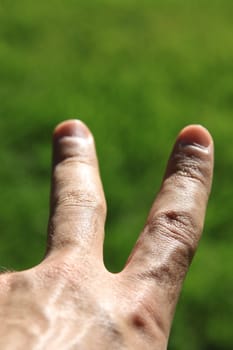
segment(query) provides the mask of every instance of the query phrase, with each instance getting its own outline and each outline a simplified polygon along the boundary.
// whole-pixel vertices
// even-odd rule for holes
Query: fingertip
[[[213,144],[213,140],[211,135],[209,131],[204,127],[201,125],[196,124],[198,125],[193,124],[193,125],[186,126],[186,127],[182,129],[178,136],[178,140],[177,138],[178,143],[182,146],[194,146],[203,149],[207,150],[210,149]]]
[[[94,138],[91,132],[85,124],[81,121],[77,119],[71,119],[62,122],[55,127],[52,140],[53,142],[53,164],[54,166],[63,161],[69,158],[80,157],[91,163],[96,164],[96,158]]]
[[[209,196],[212,184],[214,163],[214,146],[212,137],[209,131],[204,126],[193,124],[185,127],[181,130],[177,138],[170,157],[168,163],[164,178],[171,186],[173,189],[179,184],[183,187],[186,182],[190,184],[199,184],[199,193],[201,188],[205,188],[203,192]]]
[[[55,127],[53,135],[55,139],[59,139],[66,136],[71,137],[78,137],[84,139],[88,139],[91,135],[91,133],[87,126],[80,120],[76,119],[69,119],[71,120],[67,120],[60,123]]]

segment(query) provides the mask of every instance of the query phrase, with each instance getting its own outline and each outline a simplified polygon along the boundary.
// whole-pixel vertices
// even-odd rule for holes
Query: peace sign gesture
[[[93,137],[87,127],[81,121],[71,120],[62,123],[55,128],[53,139],[53,160],[51,202],[47,248],[44,260],[38,265],[26,271],[6,273],[0,276],[0,348],[5,350],[76,349],[85,350],[166,349],[173,316],[184,278],[196,249],[202,231],[206,207],[211,186],[213,163],[213,141],[207,130],[200,126],[192,125],[182,130],[178,136],[171,155],[160,190],[154,202],[145,225],[123,271],[117,274],[113,274],[106,270],[103,261],[103,247],[106,204],[99,173]]]

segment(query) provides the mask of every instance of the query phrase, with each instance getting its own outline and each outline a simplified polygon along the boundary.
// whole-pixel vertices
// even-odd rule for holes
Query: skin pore
[[[150,210],[146,223],[124,268],[119,274],[113,274],[106,270],[103,261],[104,226],[106,215],[106,203],[100,178],[93,136],[85,124],[77,120],[69,120],[60,124],[55,128],[53,136],[53,153],[51,199],[51,205],[48,229],[48,241],[44,260],[39,265],[24,271],[0,274],[0,349],[9,350],[47,350],[71,349],[90,350],[127,350],[166,350],[171,326],[182,284],[196,249],[203,229],[206,207],[211,187],[213,167],[213,141],[208,131],[199,125],[191,125],[185,128],[179,133],[170,157],[160,190]]]

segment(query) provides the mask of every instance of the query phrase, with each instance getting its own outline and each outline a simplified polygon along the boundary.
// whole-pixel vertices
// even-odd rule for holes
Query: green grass
[[[0,252],[2,269],[20,269],[29,267],[39,262],[43,256],[46,236],[50,174],[50,140],[53,127],[63,119],[74,117],[84,120],[94,133],[100,161],[100,166],[109,209],[106,229],[105,258],[107,266],[113,271],[118,271],[123,265],[144,223],[148,210],[159,187],[165,165],[175,137],[182,127],[191,123],[201,123],[210,130],[215,140],[216,154],[215,175],[212,194],[208,210],[204,235],[188,276],[177,311],[170,344],[170,350],[230,350],[233,344],[232,321],[233,302],[232,255],[233,237],[232,233],[233,161],[232,133],[233,129],[233,20],[233,2],[229,0],[213,1],[170,0],[158,1],[146,0],[142,2],[126,0],[110,1],[87,0],[49,1],[32,2],[26,1],[5,1],[0,3],[0,140],[1,218],[0,223],[1,237]]]

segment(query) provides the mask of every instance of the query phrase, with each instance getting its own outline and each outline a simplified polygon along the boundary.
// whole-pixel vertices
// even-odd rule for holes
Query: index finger
[[[152,294],[155,291],[161,295],[160,302],[166,305],[166,310],[171,316],[174,310],[180,291],[182,283],[196,249],[202,232],[206,208],[211,186],[213,165],[213,141],[211,136],[206,129],[198,125],[192,125],[183,129],[179,134],[168,163],[167,169],[163,180],[161,188],[149,214],[145,227],[133,251],[124,272],[136,276],[139,281],[138,288],[144,288],[146,294],[151,289],[147,287],[152,284],[154,287]]]

